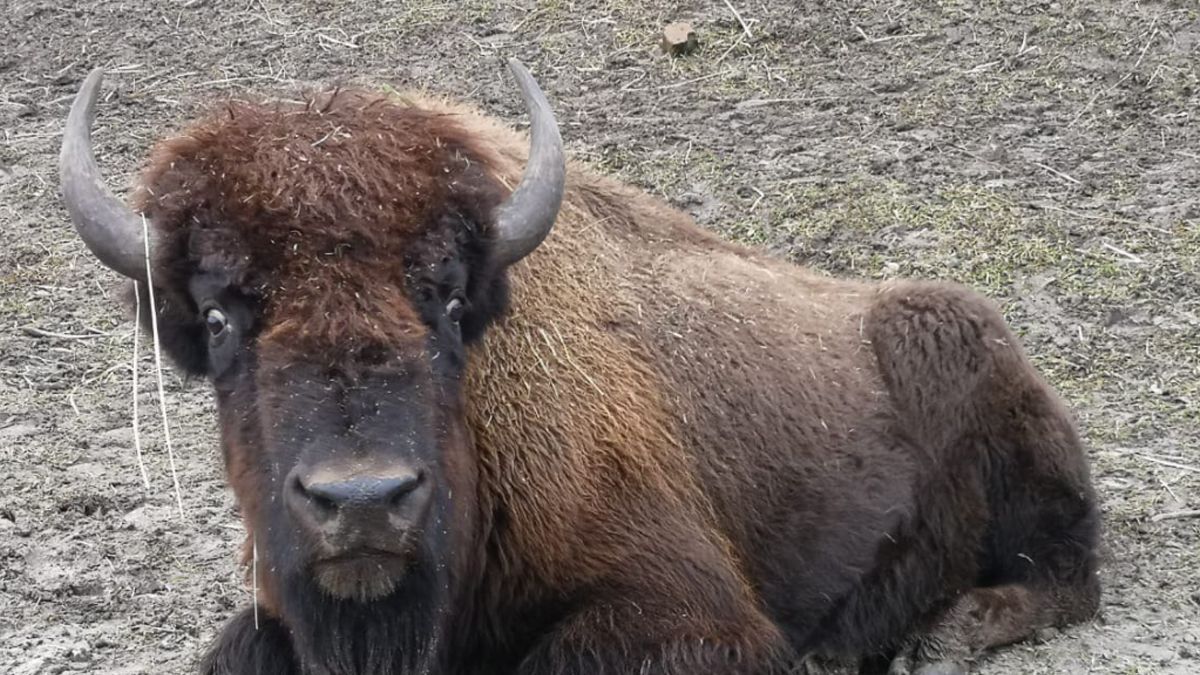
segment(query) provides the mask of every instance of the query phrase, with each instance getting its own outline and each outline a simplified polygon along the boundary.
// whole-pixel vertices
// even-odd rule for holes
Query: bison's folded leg
[[[519,675],[690,675],[701,673],[708,675],[781,675],[794,672],[798,661],[776,629],[765,617],[756,614],[741,621],[714,621],[698,615],[693,608],[683,607],[654,609],[653,599],[641,598],[615,603],[611,601],[577,612],[554,631],[520,664]]]
[[[935,675],[941,673],[966,673],[968,663],[985,650],[1022,641],[1044,628],[1071,624],[1082,618],[1079,613],[1088,607],[1094,608],[1099,591],[1093,587],[1081,586],[1037,587],[1025,584],[1010,584],[1002,586],[975,589],[965,594],[932,622],[929,628],[913,636],[894,660],[888,675]]]

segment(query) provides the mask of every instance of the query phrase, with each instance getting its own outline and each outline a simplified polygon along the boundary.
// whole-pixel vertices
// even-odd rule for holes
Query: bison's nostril
[[[310,499],[314,507],[319,511],[325,514],[331,514],[335,513],[338,507],[337,503],[319,494],[315,494],[310,492],[306,492],[307,497]]]
[[[296,477],[291,480],[290,485],[292,496],[291,502],[319,520],[326,520],[337,514],[338,504],[319,492],[312,492],[302,478]]]
[[[410,493],[417,488],[424,475],[418,472],[406,476],[395,485],[391,487],[391,492],[387,498],[389,505],[394,506],[398,506],[404,499]]]

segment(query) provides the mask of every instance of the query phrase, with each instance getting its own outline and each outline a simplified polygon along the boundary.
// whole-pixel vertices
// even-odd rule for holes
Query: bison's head
[[[466,345],[478,338],[506,303],[505,268],[532,251],[548,235],[562,199],[565,168],[559,133],[545,98],[525,68],[510,62],[531,117],[531,151],[519,185],[510,193],[497,166],[512,164],[449,109],[420,107],[397,97],[352,89],[295,102],[227,103],[156,147],[131,210],[105,189],[91,150],[90,127],[100,82],[99,70],[89,75],[69,115],[61,159],[63,193],[78,233],[103,264],[136,281],[145,309],[152,279],[162,345],[183,369],[209,377],[217,393],[227,469],[257,545],[269,599],[283,615],[306,604],[385,603],[452,584],[454,553],[472,539],[476,504],[476,466],[465,427],[460,387]],[[149,247],[144,239],[142,213],[149,224]]]

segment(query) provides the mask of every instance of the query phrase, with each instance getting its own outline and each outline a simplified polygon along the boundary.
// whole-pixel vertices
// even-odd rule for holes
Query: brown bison
[[[994,305],[967,290],[943,283],[874,284],[834,279],[717,238],[660,201],[566,161],[547,99],[524,67],[510,62],[532,120],[528,138],[460,104],[353,88],[291,101],[229,101],[154,148],[129,208],[106,190],[91,150],[90,125],[102,75],[86,79],[67,121],[61,163],[64,197],[79,234],[102,263],[154,291],[162,345],[184,371],[209,377],[216,392],[226,468],[257,556],[259,600],[227,624],[202,664],[206,674],[783,674],[828,662],[874,672],[959,673],[978,651],[1022,639],[1041,627],[1084,620],[1098,608],[1098,511],[1080,438],[1060,399],[1033,368]],[[150,225],[150,276],[144,254],[142,213]]]

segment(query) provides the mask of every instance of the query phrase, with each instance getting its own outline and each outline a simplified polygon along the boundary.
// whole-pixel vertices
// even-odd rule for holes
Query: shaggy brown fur
[[[449,594],[411,622],[432,624],[446,652],[423,663],[445,673],[783,673],[807,655],[960,661],[987,647],[1017,640],[1043,625],[1081,620],[1095,610],[1097,514],[1084,458],[1069,415],[1030,365],[993,305],[962,289],[944,284],[900,283],[885,287],[833,279],[719,240],[659,201],[572,164],[562,212],[548,241],[509,271],[490,268],[485,244],[491,212],[521,175],[528,139],[469,109],[435,99],[346,91],[305,104],[236,103],[216,111],[155,150],[137,201],[157,227],[160,312],[167,348],[185,368],[206,371],[195,279],[247,296],[258,329],[244,338],[255,372],[242,384],[217,380],[227,467],[250,534],[288,542],[288,531],[260,534],[273,494],[263,453],[280,444],[269,401],[287,392],[289,363],[318,363],[331,380],[351,382],[393,361],[418,362],[435,329],[413,282],[414,266],[448,264],[456,242],[475,241],[468,291],[478,311],[460,386],[436,399],[449,497]],[[371,656],[314,663],[322,630],[336,631],[336,617],[300,617],[283,578],[260,564],[263,609],[275,619],[264,634],[251,635],[244,616],[230,625],[207,663],[210,672],[236,672],[252,663],[265,672],[366,672],[392,645],[357,646]]]

